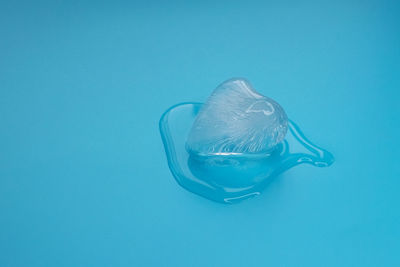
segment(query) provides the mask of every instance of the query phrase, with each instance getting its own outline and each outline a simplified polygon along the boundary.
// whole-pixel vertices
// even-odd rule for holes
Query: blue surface
[[[1,1],[0,9],[0,266],[399,266],[400,226],[399,102],[400,75],[400,54],[399,5],[393,1],[290,3],[225,2],[196,4],[149,2],[94,2],[63,1],[33,2]],[[158,129],[158,121],[162,113],[173,104],[185,101],[203,101],[220,82],[234,76],[247,77],[259,92],[278,101],[309,138],[335,155],[336,162],[328,169],[302,165],[287,172],[273,183],[259,197],[234,205],[218,204],[190,193],[177,185],[169,170]]]

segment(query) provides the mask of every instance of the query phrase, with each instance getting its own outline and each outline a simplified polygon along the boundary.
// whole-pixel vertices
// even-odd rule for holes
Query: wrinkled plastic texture
[[[288,128],[288,118],[282,107],[275,101],[256,92],[248,81],[244,79],[231,79],[218,86],[207,100],[200,110],[194,122],[187,139],[186,148],[189,152],[198,156],[227,155],[261,155],[269,154],[276,145],[283,141]]]

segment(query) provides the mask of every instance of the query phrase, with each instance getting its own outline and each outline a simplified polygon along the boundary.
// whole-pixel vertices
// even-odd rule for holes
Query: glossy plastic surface
[[[234,203],[251,197],[260,194],[272,179],[283,172],[299,164],[306,163],[319,167],[329,166],[333,161],[333,156],[327,151],[311,143],[301,132],[294,122],[289,123],[289,132],[284,141],[277,145],[276,149],[269,154],[261,157],[250,154],[228,155],[215,155],[207,157],[200,157],[186,151],[185,142],[191,127],[202,105],[198,103],[183,103],[172,107],[165,112],[160,120],[160,129],[170,169],[175,178],[180,185],[192,192],[212,200],[225,203]]]

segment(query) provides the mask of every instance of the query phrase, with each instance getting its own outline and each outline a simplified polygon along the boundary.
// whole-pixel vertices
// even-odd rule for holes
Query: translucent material
[[[202,103],[183,103],[174,106],[167,110],[160,119],[160,129],[170,169],[177,182],[189,191],[218,202],[233,203],[260,194],[273,178],[292,167],[304,163],[311,164],[318,167],[329,166],[333,161],[333,157],[330,153],[308,141],[297,126],[289,120],[288,126],[289,130],[283,142],[279,143],[268,155],[253,157],[246,154],[242,155],[210,155],[204,158],[188,152],[185,148],[185,143],[192,126],[202,106]]]
[[[283,109],[277,102],[258,93],[253,89],[249,82],[243,79],[232,79],[223,83],[215,89],[201,109],[193,124],[187,140],[187,149],[190,153],[200,156],[225,155],[242,155],[257,156],[269,154],[274,147],[283,140],[287,131],[288,123],[287,117]]]

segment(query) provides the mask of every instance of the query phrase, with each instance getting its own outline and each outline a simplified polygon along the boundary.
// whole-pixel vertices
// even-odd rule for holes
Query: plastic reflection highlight
[[[331,165],[334,159],[331,153],[313,144],[307,139],[294,122],[289,121],[289,130],[283,142],[277,145],[274,151],[264,157],[248,157],[244,155],[220,155],[204,158],[199,158],[187,152],[185,146],[188,134],[199,110],[203,104],[200,103],[181,103],[170,108],[162,115],[159,124],[161,134],[170,169],[177,182],[187,190],[211,200],[224,203],[235,203],[260,194],[272,179],[287,170],[302,163],[306,163],[318,167],[325,167]]]

